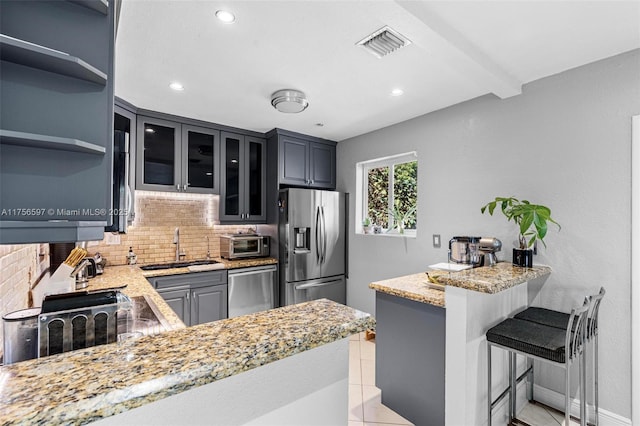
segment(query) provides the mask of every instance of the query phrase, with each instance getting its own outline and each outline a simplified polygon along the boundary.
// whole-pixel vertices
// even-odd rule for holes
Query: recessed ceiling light
[[[215,14],[217,18],[221,21],[225,23],[233,23],[235,20],[235,15],[232,13],[228,11],[222,10],[218,10]]]
[[[234,164],[238,163],[238,160],[236,159],[231,159],[230,162]]]
[[[212,176],[213,173],[211,172],[206,172],[206,174],[205,172],[206,176]]]
[[[146,129],[145,127],[145,132],[150,133],[150,134],[155,133],[155,130],[151,128],[147,127]]]
[[[181,83],[177,82],[174,82],[170,83],[169,87],[174,90],[178,91],[182,91],[184,90],[184,86]]]
[[[391,91],[391,96],[399,96],[403,95],[404,91],[402,89],[396,88]]]

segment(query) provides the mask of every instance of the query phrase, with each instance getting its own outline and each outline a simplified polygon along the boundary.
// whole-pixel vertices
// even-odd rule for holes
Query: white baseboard
[[[556,392],[538,385],[534,385],[534,400],[564,412],[564,394]],[[599,411],[599,426],[632,426],[631,419],[625,418],[619,415],[600,408]],[[571,414],[576,417],[579,417],[580,405],[578,400],[573,400],[571,404]],[[594,413],[594,407],[588,404],[587,409],[589,422],[593,422],[595,418]]]

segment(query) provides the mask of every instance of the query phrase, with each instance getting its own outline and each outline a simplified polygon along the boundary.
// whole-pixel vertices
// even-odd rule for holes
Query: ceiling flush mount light
[[[401,48],[410,44],[411,44],[411,41],[394,30],[387,26],[382,28],[366,37],[356,44],[364,48],[375,56],[380,58]]]
[[[217,18],[221,21],[225,23],[231,23],[235,22],[235,15],[232,13],[228,11],[222,10],[218,10],[215,14]]]
[[[391,91],[391,96],[398,97],[396,96],[400,96],[404,94],[404,91],[402,89],[396,88]]]
[[[283,89],[273,93],[271,97],[271,103],[274,108],[283,113],[298,113],[303,111],[307,108],[309,104],[304,93],[300,91],[292,89]]]
[[[169,86],[170,88],[176,91],[182,91],[184,90],[184,86],[181,83],[177,82],[171,82]]]

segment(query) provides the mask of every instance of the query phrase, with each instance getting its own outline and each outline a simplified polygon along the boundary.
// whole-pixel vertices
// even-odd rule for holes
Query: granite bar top
[[[109,416],[206,384],[345,338],[350,335],[375,327],[375,321],[370,315],[325,299],[314,301],[171,331],[158,335],[142,337],[0,367],[0,425],[84,424]]]
[[[547,266],[537,265],[530,268],[519,267],[507,262],[488,267],[482,267],[469,269],[457,272],[433,271],[428,272],[437,283],[431,283],[426,273],[420,273],[371,283],[369,287],[377,291],[408,299],[441,307],[445,307],[445,296],[446,286],[452,286],[480,292],[494,294],[530,280],[550,274],[552,269]],[[442,287],[438,288],[439,283]]]
[[[441,307],[445,307],[445,297],[444,286],[440,286],[429,282],[428,277],[426,273],[420,273],[409,275],[371,283],[369,287],[375,290],[411,300]]]
[[[201,271],[215,270],[220,269],[234,269],[269,265],[273,265],[278,263],[277,259],[270,257],[263,258],[258,258],[238,259],[232,260],[221,258],[212,259],[220,263],[209,265],[208,264],[206,269],[202,269]],[[142,271],[142,275],[146,278],[189,273],[196,273],[187,267],[183,267],[181,268],[176,268],[146,271]]]
[[[490,267],[482,267],[469,269],[458,272],[445,273],[438,276],[437,281],[445,285],[458,287],[480,292],[494,294],[539,277],[549,275],[552,271],[549,266],[540,265],[536,265],[530,268],[516,266],[509,262],[502,262]]]

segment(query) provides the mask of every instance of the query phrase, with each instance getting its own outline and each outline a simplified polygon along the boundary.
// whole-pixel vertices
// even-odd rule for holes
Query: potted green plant
[[[365,217],[362,222],[363,227],[363,231],[365,234],[369,234],[371,232],[372,226],[370,217]]]
[[[544,240],[548,229],[548,223],[552,223],[558,226],[559,231],[561,229],[560,225],[551,217],[551,210],[547,207],[542,205],[532,204],[526,200],[521,201],[513,197],[496,197],[495,200],[491,201],[481,208],[481,213],[488,211],[491,216],[498,205],[508,221],[513,220],[519,228],[518,247],[513,249],[513,263],[519,266],[532,267],[533,248],[536,241],[540,241],[546,247]]]
[[[394,218],[394,224],[397,229],[399,234],[404,234],[405,227],[411,219],[417,208],[415,205],[409,208],[406,212],[402,213],[399,203],[396,203],[393,209],[389,209],[389,214]],[[389,228],[388,233],[393,229]]]

